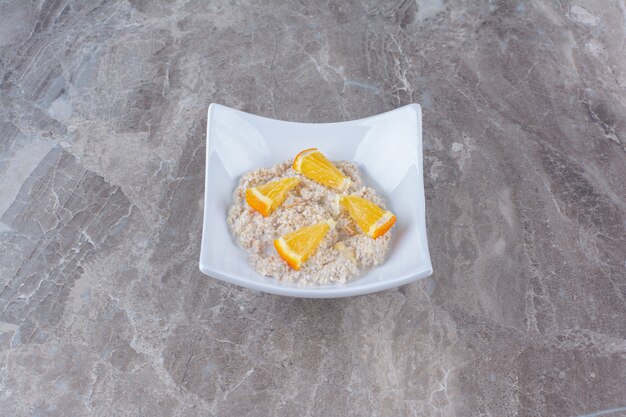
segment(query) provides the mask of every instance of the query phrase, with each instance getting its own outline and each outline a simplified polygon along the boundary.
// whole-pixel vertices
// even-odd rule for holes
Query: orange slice
[[[314,254],[317,248],[325,236],[336,224],[331,218],[328,221],[304,227],[289,233],[275,240],[274,245],[280,257],[288,263],[294,270],[299,270],[302,264]]]
[[[374,203],[364,198],[356,196],[350,195],[348,196],[341,196],[339,199],[339,204],[348,211],[349,215],[357,224],[363,233],[375,239],[380,236],[384,235],[394,224],[396,220],[396,216],[389,211],[385,211]]]
[[[283,203],[287,196],[287,193],[299,184],[300,180],[294,177],[286,178],[270,182],[260,186],[246,189],[246,201],[248,205],[266,217],[270,214]]]
[[[299,153],[295,158],[293,164],[293,169],[308,178],[321,184],[343,192],[347,190],[351,184],[351,180],[347,177],[336,167],[320,152],[315,148],[310,148]]]

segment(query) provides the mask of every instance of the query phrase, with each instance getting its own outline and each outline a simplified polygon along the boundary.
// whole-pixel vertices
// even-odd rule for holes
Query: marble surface
[[[622,0],[445,1],[441,0],[137,1],[3,1],[0,11],[0,416],[626,416],[626,3]],[[201,232],[206,112],[211,101],[287,121],[337,121],[368,116],[415,101],[423,104],[427,219],[434,276],[418,283],[364,297],[324,301],[283,298],[241,289],[201,275],[197,267]]]

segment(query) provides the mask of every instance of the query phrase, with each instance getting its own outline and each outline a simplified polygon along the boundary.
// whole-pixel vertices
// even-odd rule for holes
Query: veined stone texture
[[[626,416],[626,3],[622,0],[386,0],[216,0],[128,1],[0,0],[0,416]],[[211,101],[272,118],[309,122],[340,121],[369,116],[416,101],[423,106],[427,221],[434,275],[420,282],[368,296],[333,300],[305,300],[272,296],[225,284],[198,272],[203,193],[206,111]]]

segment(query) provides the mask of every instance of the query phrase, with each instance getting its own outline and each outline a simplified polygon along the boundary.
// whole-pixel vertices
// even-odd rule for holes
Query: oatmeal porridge
[[[317,285],[331,283],[342,283],[366,270],[383,262],[390,248],[391,232],[374,239],[360,232],[358,227],[345,210],[341,209],[338,203],[340,193],[305,177],[294,170],[289,161],[267,168],[254,170],[242,176],[234,193],[232,205],[228,211],[227,222],[231,232],[239,246],[248,251],[250,265],[262,275],[293,283]],[[313,255],[297,270],[293,269],[279,256],[272,242],[279,237],[308,225],[329,221],[334,219],[335,225],[326,235]],[[246,204],[246,189],[287,177],[298,177],[301,181],[288,195],[284,202],[266,218]],[[356,165],[346,161],[338,161],[333,164],[351,179],[351,185],[344,193],[366,198],[384,209],[386,204],[373,188],[365,187]]]

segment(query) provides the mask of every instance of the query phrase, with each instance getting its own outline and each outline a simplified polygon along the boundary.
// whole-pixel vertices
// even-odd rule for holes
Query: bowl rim
[[[199,260],[199,269],[204,274],[217,279],[254,290],[277,295],[304,298],[332,298],[347,297],[368,294],[404,285],[430,276],[433,272],[432,264],[429,251],[425,218],[425,197],[423,177],[422,113],[420,104],[412,103],[381,113],[363,118],[329,123],[319,122],[312,123],[291,121],[285,121],[257,115],[228,107],[217,103],[211,103],[208,108],[207,119],[205,167],[205,190],[203,200],[203,222],[201,244]],[[346,284],[300,285],[282,282],[276,279],[259,275],[260,278],[273,281],[271,284],[263,281],[252,281],[214,269],[203,262],[205,239],[208,234],[206,207],[206,202],[208,198],[209,180],[210,125],[214,111],[219,108],[224,108],[228,110],[244,114],[248,117],[264,119],[275,122],[303,125],[334,125],[351,124],[382,117],[386,114],[409,108],[416,113],[420,132],[415,138],[417,142],[417,153],[418,169],[422,170],[417,180],[418,194],[423,195],[421,208],[424,215],[419,218],[420,239],[424,245],[426,263],[420,268],[408,274],[386,280],[377,281],[347,288]]]

